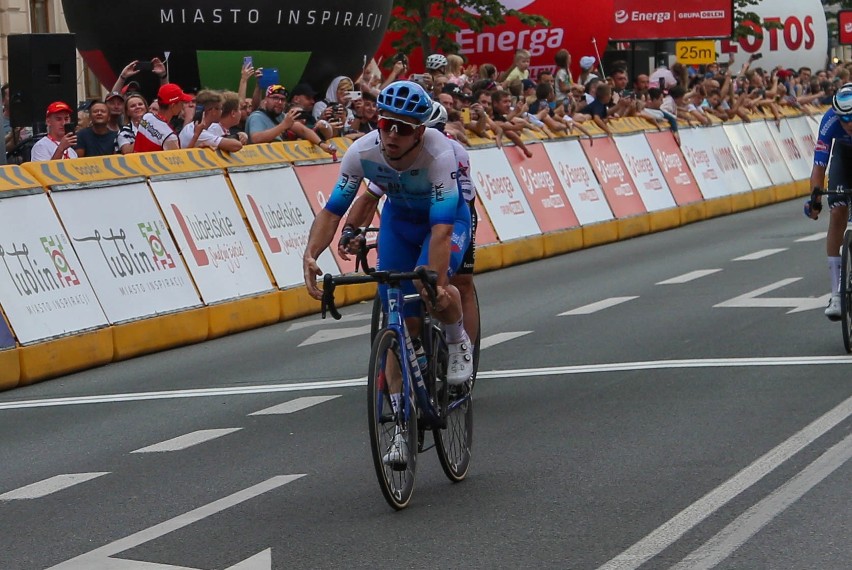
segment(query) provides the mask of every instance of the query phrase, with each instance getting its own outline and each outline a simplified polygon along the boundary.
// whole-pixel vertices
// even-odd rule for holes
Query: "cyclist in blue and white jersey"
[[[463,324],[459,291],[448,282],[459,266],[470,239],[470,214],[467,203],[460,194],[457,182],[455,156],[451,142],[441,133],[424,125],[432,110],[432,100],[420,85],[407,81],[397,81],[384,88],[377,99],[379,111],[378,129],[356,140],[342,159],[339,179],[326,205],[313,222],[303,260],[305,283],[312,298],[321,299],[322,293],[315,281],[322,273],[315,260],[331,243],[341,218],[354,200],[364,178],[383,187],[388,197],[382,213],[379,237],[379,270],[408,271],[422,265],[438,273],[438,295],[432,314],[444,324],[450,357],[448,380],[451,384],[463,384],[473,373],[472,348]],[[389,377],[392,405],[398,405],[402,379]],[[410,325],[409,330],[416,335],[419,328]],[[412,284],[405,284],[404,289],[414,292]]]
[[[814,162],[810,179],[811,188],[822,189],[828,168],[828,189],[852,189],[852,83],[846,83],[837,91],[832,100],[832,108],[825,113],[821,122],[815,149]],[[831,297],[824,314],[832,321],[840,320],[841,314],[839,289],[841,266],[840,248],[849,217],[850,197],[842,194],[827,194],[830,213],[826,244],[831,285]],[[821,198],[816,194],[811,200],[810,217],[816,220],[821,209]]]
[[[463,309],[464,327],[474,345],[479,334],[479,316],[473,281],[475,257],[475,236],[478,219],[474,205],[476,194],[476,188],[470,176],[470,156],[466,148],[450,137],[454,152],[457,171],[456,175],[459,189],[470,210],[471,218],[471,238],[463,257],[462,263],[449,282],[459,290]],[[362,193],[354,202],[347,215],[338,246],[338,252],[343,259],[349,259],[348,254],[357,254],[364,240],[354,240],[358,228],[368,224],[377,208],[380,199],[385,193],[385,189],[374,182],[370,182],[366,192]],[[433,100],[431,116],[423,124],[442,132],[448,120],[447,110],[443,104]]]

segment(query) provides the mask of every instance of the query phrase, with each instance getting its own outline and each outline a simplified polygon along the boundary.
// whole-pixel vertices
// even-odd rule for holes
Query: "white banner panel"
[[[720,125],[701,130],[702,135],[707,138],[712,152],[728,186],[727,195],[752,191],[746,174],[726,133]]]
[[[745,125],[746,130],[754,145],[773,184],[778,185],[792,182],[793,178],[787,166],[779,148],[770,130],[779,133],[779,127],[767,121],[754,121]]]
[[[21,344],[28,344],[58,336],[104,326],[108,323],[85,272],[45,193],[28,196],[0,199],[0,303],[8,316],[9,322]]]
[[[731,194],[735,191],[728,183],[713,151],[713,145],[709,132],[715,130],[725,135],[718,127],[709,127],[704,129],[690,128],[680,129],[681,150],[705,199],[710,199]],[[731,148],[731,153],[734,163],[737,162]],[[746,190],[750,189],[746,183]]]
[[[581,225],[589,224],[613,219],[613,215],[607,202],[603,191],[584,153],[580,144],[577,140],[549,142],[543,145],[558,176],[565,190],[568,199]]]
[[[485,208],[501,241],[505,241],[532,235],[538,235],[540,230],[536,220],[527,202],[526,197],[513,172],[503,151],[498,148],[472,150],[470,154],[471,162],[471,177],[476,185],[478,197]]]
[[[199,306],[201,302],[190,277],[147,185],[141,181],[133,184],[110,187],[54,192],[52,198],[107,317],[112,324]]]
[[[279,287],[283,288],[304,283],[302,260],[314,214],[292,167],[244,172],[231,172],[229,176],[266,260]],[[340,270],[329,249],[320,256],[318,263],[325,273],[339,274]],[[337,247],[335,239],[330,247]]]
[[[205,303],[209,303],[270,291],[272,286],[225,178],[220,175],[166,180],[151,180],[151,187],[169,225]]]
[[[803,180],[809,178],[812,164],[812,155],[809,157],[802,151],[796,141],[796,136],[791,128],[790,119],[786,119],[781,122],[780,132],[777,128],[768,128],[777,147],[781,153],[786,164],[794,180]]]
[[[813,118],[805,117],[791,118],[787,121],[793,133],[797,145],[808,163],[809,173],[812,166],[816,142],[818,138],[818,133],[819,123]]]
[[[754,190],[767,187],[771,185],[771,180],[765,168],[755,147],[742,124],[729,124],[722,127],[736,153],[738,159],[745,173],[749,183]]]
[[[648,212],[672,208],[676,206],[673,196],[643,133],[638,133],[627,136],[615,136],[614,140],[637,190]]]

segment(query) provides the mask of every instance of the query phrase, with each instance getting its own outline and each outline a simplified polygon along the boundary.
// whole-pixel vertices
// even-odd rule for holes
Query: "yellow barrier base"
[[[504,266],[520,264],[535,260],[541,259],[544,255],[544,241],[542,235],[537,235],[510,241],[503,244],[503,252],[502,257]]]
[[[775,187],[775,191],[773,199],[773,202],[778,202],[790,200],[798,196],[799,194],[796,182],[789,182],[791,183],[782,184]]]
[[[635,237],[649,233],[651,231],[650,218],[649,214],[643,214],[617,220],[618,232],[618,239],[620,240]]]
[[[732,213],[753,209],[759,204],[764,205],[767,198],[774,195],[774,193],[767,193],[766,190],[759,190],[730,195],[730,200]],[[761,201],[758,201],[758,194],[761,194],[759,200]]]
[[[583,248],[583,233],[582,228],[577,227],[572,229],[557,231],[543,235],[544,256],[550,257],[567,253]]]
[[[49,378],[85,369],[93,368],[111,362],[114,354],[113,333],[109,327],[93,331],[20,348],[20,362],[21,372],[20,385],[28,385]]]
[[[229,334],[272,324],[278,322],[281,312],[278,290],[255,297],[239,299],[215,305],[209,306],[209,329],[208,338],[213,339]]]
[[[610,221],[602,222],[586,226],[582,226],[583,238],[583,247],[587,248],[617,241],[619,237],[618,223],[615,219]]]
[[[311,314],[317,313],[320,309],[320,302],[311,297],[304,286],[298,286],[291,288],[279,291],[280,307],[279,321],[284,321]]]
[[[674,228],[679,226],[681,222],[681,215],[678,207],[674,207],[665,210],[648,213],[650,229],[651,232],[656,232]]]
[[[706,206],[705,202],[701,201],[702,202],[695,202],[679,206],[680,220],[681,225],[683,225],[700,221],[707,219]]]
[[[0,390],[4,390],[13,388],[19,385],[21,371],[19,349],[14,348],[0,351]]]
[[[377,289],[377,285],[373,283],[365,283],[367,284],[351,285],[336,290],[339,291],[345,291],[345,295],[344,299],[346,304],[351,304],[375,298]]]
[[[755,190],[752,194],[754,201],[754,207],[766,206],[775,203],[776,191],[776,187],[771,186],[767,188]]]
[[[705,201],[705,207],[706,217],[710,218],[732,214],[733,210],[731,196],[723,196],[721,197],[715,198]]]
[[[480,247],[477,247],[475,254],[475,272],[479,273],[496,270],[503,267],[503,257],[502,259],[503,245],[495,243]]]
[[[207,307],[202,307],[128,323],[119,324],[112,327],[114,340],[114,361],[122,360],[145,354],[203,341],[207,339],[209,330],[209,316]]]

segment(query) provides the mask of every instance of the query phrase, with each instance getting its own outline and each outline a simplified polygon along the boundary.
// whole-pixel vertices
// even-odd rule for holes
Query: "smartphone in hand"
[[[153,62],[149,61],[139,61],[135,66],[136,71],[143,72],[149,72],[153,71]]]
[[[76,129],[76,125],[70,122],[64,124],[64,130],[65,134],[71,134],[75,133]]]

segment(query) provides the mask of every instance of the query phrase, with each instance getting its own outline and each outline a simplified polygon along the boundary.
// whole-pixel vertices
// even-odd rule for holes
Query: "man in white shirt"
[[[225,93],[207,90],[202,90],[196,96],[197,109],[203,109],[200,119],[185,125],[179,135],[181,148],[194,148],[208,147],[229,152],[237,152],[243,147],[243,141],[232,138],[227,138],[229,134],[228,130],[239,122],[239,96],[235,93]],[[238,137],[247,142],[246,133],[241,133],[244,137]],[[227,115],[225,107],[228,102]]]
[[[47,134],[32,147],[31,154],[31,161],[43,161],[78,158],[78,156],[74,149],[77,139],[71,120],[72,109],[69,105],[61,101],[51,103],[47,108],[46,117]],[[71,126],[66,133],[66,124]]]

